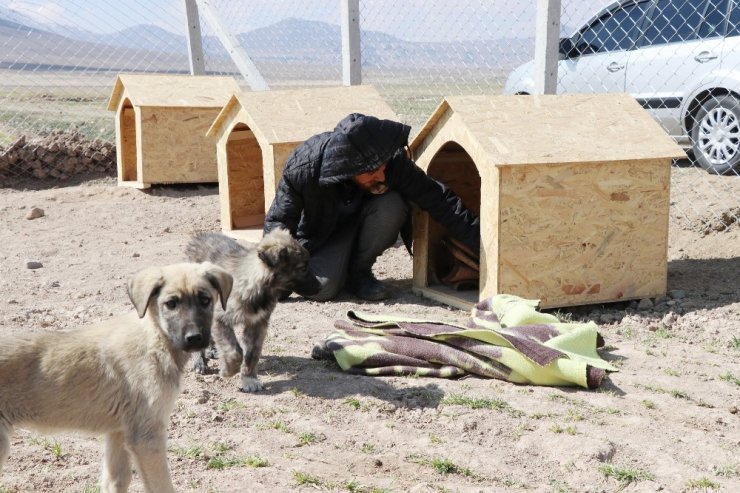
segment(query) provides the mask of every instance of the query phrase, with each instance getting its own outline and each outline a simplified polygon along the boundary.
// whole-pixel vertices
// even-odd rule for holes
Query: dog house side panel
[[[541,307],[568,306],[657,296],[665,294],[667,285],[667,244],[670,171],[670,159],[653,159],[615,162],[507,166],[501,168],[500,218],[498,247],[499,291],[541,300]]]
[[[293,142],[277,143],[266,146],[268,151],[264,153],[264,192],[265,210],[268,210],[274,200],[277,187],[282,175],[283,170],[288,159],[293,151],[299,143]]]
[[[216,139],[205,135],[219,111],[218,108],[186,107],[140,107],[141,117],[141,131],[142,173],[141,180],[147,183],[193,183],[216,182],[218,178],[215,147]]]

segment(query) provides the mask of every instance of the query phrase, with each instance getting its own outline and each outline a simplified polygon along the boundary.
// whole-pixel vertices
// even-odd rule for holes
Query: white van
[[[629,92],[650,112],[679,143],[692,148],[697,162],[706,170],[720,174],[734,172],[740,174],[740,0],[629,0],[617,2],[605,8],[571,36],[560,40],[560,55],[557,92],[595,93],[600,92]],[[531,94],[533,90],[533,61],[514,69],[507,80],[504,94]]]

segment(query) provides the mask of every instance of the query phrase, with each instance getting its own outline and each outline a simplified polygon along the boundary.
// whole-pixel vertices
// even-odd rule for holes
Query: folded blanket
[[[452,378],[471,374],[510,381],[514,383],[557,386],[579,386],[592,389],[599,386],[607,371],[617,371],[599,356],[595,348],[604,346],[595,323],[562,323],[555,315],[537,312],[538,301],[524,299],[510,295],[498,295],[477,303],[465,325],[441,321],[413,319],[401,316],[377,315],[355,311],[348,312],[349,321],[339,320],[335,322],[335,329],[314,352],[314,356],[331,355],[345,372],[367,375],[414,375]]]

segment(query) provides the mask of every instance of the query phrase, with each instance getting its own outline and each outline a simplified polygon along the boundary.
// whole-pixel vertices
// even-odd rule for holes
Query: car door
[[[680,109],[683,99],[694,89],[709,80],[709,76],[720,67],[723,39],[729,0],[657,0],[645,26],[644,34],[638,42],[638,48],[630,53],[625,82],[625,91],[631,93],[664,127],[669,134],[680,141],[686,139],[681,124]]]
[[[559,62],[558,85],[559,92],[585,93],[624,92],[625,76],[629,50],[633,47],[640,33],[638,27],[643,20],[652,2],[647,0],[624,3],[599,15],[572,38],[573,49]]]

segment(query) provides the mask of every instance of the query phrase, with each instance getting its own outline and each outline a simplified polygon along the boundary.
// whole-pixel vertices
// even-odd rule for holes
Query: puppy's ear
[[[138,315],[141,319],[145,316],[148,306],[150,300],[164,284],[164,279],[161,269],[157,267],[149,267],[137,273],[128,283],[128,295],[135,307]]]
[[[203,265],[206,270],[205,275],[210,284],[219,292],[222,308],[226,310],[227,301],[233,288],[233,279],[232,275],[216,265],[209,262],[204,262]]]
[[[274,268],[277,264],[280,258],[280,249],[273,246],[270,246],[264,249],[261,244],[258,250],[258,257],[270,268]]]

